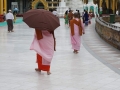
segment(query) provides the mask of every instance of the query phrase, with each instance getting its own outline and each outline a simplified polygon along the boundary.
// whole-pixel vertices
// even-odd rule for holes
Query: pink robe
[[[81,41],[81,37],[79,33],[79,29],[77,25],[75,23],[74,25],[74,35],[72,36],[71,34],[71,39],[72,49],[76,50],[80,50]],[[81,25],[84,32],[84,27],[82,22],[81,20]],[[80,19],[75,19],[78,21]]]
[[[42,58],[42,64],[45,65],[50,65],[51,61],[53,57],[54,51],[54,39],[52,34],[51,34],[47,31],[42,31],[43,38],[39,40],[37,40],[37,38],[36,33],[35,33],[33,41],[31,45],[30,50],[33,50],[37,52],[37,54],[39,54]]]

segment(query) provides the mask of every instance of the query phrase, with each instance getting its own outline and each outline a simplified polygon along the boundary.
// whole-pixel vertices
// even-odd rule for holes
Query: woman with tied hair
[[[73,10],[69,10],[68,16],[69,22],[70,25],[70,20],[74,19],[73,18]]]
[[[65,25],[68,25],[69,20],[68,17],[68,9],[65,13],[64,17],[65,21]]]
[[[4,8],[3,10],[3,19],[5,22],[6,18],[6,12]]]
[[[86,10],[84,15],[85,25],[88,26],[89,16],[88,12]]]
[[[81,42],[81,38],[82,34],[85,34],[83,23],[79,17],[78,13],[76,12],[75,12],[73,17],[74,17],[70,22],[71,38],[72,49],[74,49],[73,53],[76,53],[77,54],[80,49]]]
[[[78,10],[76,10],[78,14],[78,17],[81,18],[80,11]]]

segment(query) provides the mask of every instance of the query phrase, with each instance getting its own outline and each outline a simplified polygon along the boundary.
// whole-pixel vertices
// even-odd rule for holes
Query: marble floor
[[[120,90],[120,52],[102,40],[96,33],[94,27],[95,23],[93,19],[92,24],[87,27],[85,27],[86,33],[82,38],[82,42],[80,51],[78,54],[74,54],[72,48],[71,50],[70,37],[69,27],[64,25],[64,20],[60,18],[61,26],[55,31],[56,41],[56,47],[57,51],[55,51],[51,66],[51,70],[52,74],[47,76],[46,72],[39,73],[34,70],[37,66],[36,61],[36,54],[34,51],[30,51],[29,49],[34,35],[34,30],[28,27],[25,23],[15,24],[14,27],[14,31],[16,32],[9,33],[7,32],[7,28],[6,26],[0,27],[0,90]]]

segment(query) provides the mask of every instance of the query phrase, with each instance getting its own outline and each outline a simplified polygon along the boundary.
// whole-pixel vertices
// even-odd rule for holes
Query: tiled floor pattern
[[[17,18],[14,24],[18,24],[24,21],[22,19],[21,17],[17,17]],[[0,28],[2,26],[6,26],[7,24],[7,22],[5,20],[4,22],[0,22]]]
[[[94,52],[98,54],[98,53],[103,54],[99,52],[98,51],[99,50],[104,51],[110,54],[109,56],[110,60],[114,55],[114,58],[120,58],[114,52],[112,49],[102,44],[104,42],[93,44],[93,40],[97,42],[98,35],[94,39],[94,34],[91,36],[90,30],[95,28],[93,27],[95,26],[90,26],[86,27],[86,35],[83,36],[83,44],[81,45],[81,49],[79,53],[77,54],[73,54],[73,50],[71,49],[69,28],[68,27],[64,25],[64,21],[65,20],[61,19],[61,25],[55,32],[56,39],[57,43],[57,50],[54,55],[51,66],[51,70],[52,74],[48,76],[45,72],[39,73],[34,71],[34,70],[37,66],[35,62],[36,60],[36,56],[35,58],[36,53],[34,51],[30,51],[29,48],[33,38],[34,34],[34,30],[29,28],[25,23],[18,24],[14,26],[14,28],[15,32],[11,33],[7,33],[7,27],[0,27],[0,90],[120,90],[120,75],[112,70],[111,69],[96,58],[96,54],[93,53],[91,49],[92,48],[98,52]],[[96,46],[101,44],[101,47]],[[89,38],[93,39],[91,40],[87,39]],[[111,53],[113,53],[113,56],[111,56]]]
[[[87,45],[85,46],[89,49],[90,53],[92,50],[94,57],[95,55],[98,59],[99,58],[100,61],[107,65],[113,70],[120,74],[120,50],[118,50],[101,39],[96,32],[94,28],[95,26],[95,22],[93,21],[91,25],[88,26],[90,27],[86,27],[86,33],[83,37],[84,45]]]

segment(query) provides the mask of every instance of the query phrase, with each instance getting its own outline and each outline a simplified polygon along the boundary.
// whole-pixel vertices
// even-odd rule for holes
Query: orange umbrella
[[[48,30],[52,31],[56,29],[56,28],[60,26],[59,18],[54,15],[49,11],[42,9],[34,9],[30,10],[23,14],[23,20],[29,27],[34,28],[41,30]]]

